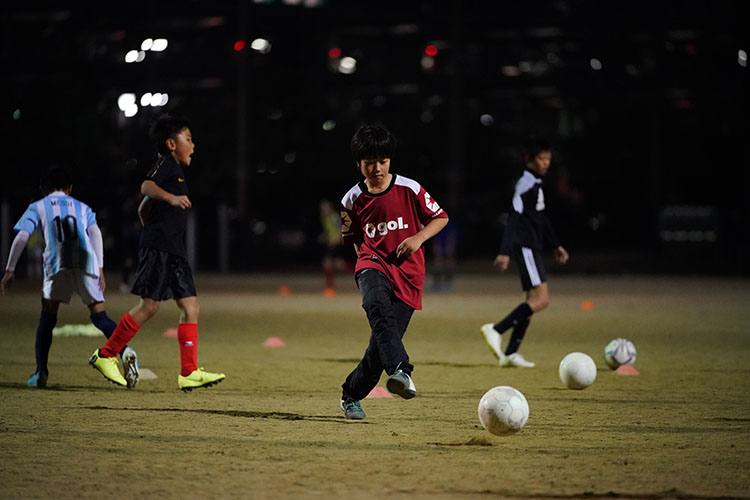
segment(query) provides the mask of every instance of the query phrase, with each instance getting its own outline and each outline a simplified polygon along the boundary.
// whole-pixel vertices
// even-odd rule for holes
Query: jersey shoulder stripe
[[[536,178],[533,174],[528,171],[524,171],[524,174],[520,177],[515,186],[515,190],[512,202],[514,210],[519,213],[523,213],[524,210],[522,196],[533,188],[537,184],[541,184],[541,180]]]
[[[362,193],[362,189],[358,183],[349,190],[341,200],[341,204],[348,210],[352,210],[354,204],[359,197]]]
[[[395,181],[395,185],[403,186],[408,188],[412,190],[416,196],[419,194],[421,187],[419,183],[409,178],[399,175],[398,174]]]

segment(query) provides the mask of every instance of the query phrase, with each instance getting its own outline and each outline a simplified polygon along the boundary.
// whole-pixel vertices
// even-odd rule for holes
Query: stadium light
[[[590,60],[590,64],[591,68],[597,71],[601,70],[602,68],[602,64],[600,60],[596,58],[591,58]]]
[[[151,101],[152,95],[149,91],[141,96],[140,102],[141,106],[147,106],[149,105]]]
[[[233,46],[233,50],[238,52],[244,50],[246,44],[244,40],[239,40],[235,42]]]
[[[357,61],[355,58],[348,56],[341,58],[338,68],[338,71],[343,74],[353,74],[356,70]]]
[[[131,50],[126,53],[125,58],[125,62],[128,63],[132,63],[136,62],[138,55],[138,51],[136,50]]]
[[[159,38],[154,40],[150,50],[151,50],[155,52],[160,52],[165,50],[168,46],[168,40],[164,38]]]
[[[437,55],[439,51],[437,46],[433,44],[430,44],[425,47],[424,51],[427,56],[433,57]]]
[[[328,57],[332,59],[337,59],[342,56],[342,51],[339,47],[334,47],[328,50]]]
[[[141,50],[146,51],[151,50],[153,46],[154,42],[152,38],[146,38],[141,44]]]
[[[124,93],[119,96],[117,101],[119,109],[122,111],[124,111],[131,106],[135,105],[136,101],[136,97],[134,93]]]
[[[271,44],[268,40],[261,38],[256,38],[251,44],[251,49],[252,49],[262,54],[268,54],[271,50]]]
[[[738,49],[738,64],[743,67],[747,67],[747,52],[744,50],[740,49],[739,51]]]

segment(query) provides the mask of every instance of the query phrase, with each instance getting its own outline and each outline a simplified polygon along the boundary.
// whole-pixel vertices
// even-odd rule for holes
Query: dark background
[[[750,51],[747,2],[706,0],[635,2],[573,0],[517,2],[403,1],[366,2],[333,0],[203,2],[189,0],[142,3],[74,3],[66,7],[30,2],[6,2],[2,8],[2,197],[13,225],[28,203],[38,198],[39,171],[53,162],[70,166],[75,175],[75,194],[94,208],[105,236],[108,268],[135,249],[123,233],[131,227],[141,179],[154,157],[146,129],[164,111],[189,117],[197,147],[188,173],[198,230],[197,269],[219,271],[217,215],[221,206],[228,208],[231,233],[229,271],[315,266],[320,259],[318,202],[324,197],[337,202],[361,177],[349,156],[349,139],[360,123],[381,123],[393,131],[400,144],[391,169],[419,181],[449,213],[460,234],[458,252],[463,266],[493,258],[514,184],[523,166],[519,148],[527,134],[545,135],[554,145],[553,164],[544,184],[548,210],[559,235],[572,256],[570,271],[750,274],[748,226],[748,69],[739,52]],[[125,118],[116,101],[123,92],[167,92],[170,100],[165,107],[141,107],[133,118]],[[144,62],[127,64],[123,58],[146,38],[163,38],[170,42],[164,53],[147,52]],[[358,60],[354,74],[339,73],[331,48]],[[266,55],[251,49],[249,43],[261,36],[273,44]],[[434,57],[424,55],[428,44],[438,47]],[[234,50],[239,39],[247,42],[244,50]]]

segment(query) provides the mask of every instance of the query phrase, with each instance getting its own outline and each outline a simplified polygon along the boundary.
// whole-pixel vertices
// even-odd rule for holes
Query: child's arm
[[[14,272],[17,263],[29,239],[30,235],[27,231],[21,230],[16,236],[12,244],[8,261],[5,273],[0,284],[0,290],[4,296],[7,289],[9,289],[15,277]]]
[[[447,224],[449,219],[446,217],[441,217],[439,218],[434,218],[417,233],[412,236],[407,238],[400,243],[396,250],[396,258],[408,257],[415,253],[422,245],[426,241],[440,232]]]
[[[142,184],[141,189],[141,194],[151,199],[165,202],[173,206],[184,210],[190,208],[191,208],[191,203],[187,195],[174,195],[161,188],[153,181],[149,180],[145,180]]]
[[[99,274],[99,286],[103,294],[106,288],[106,284],[103,269],[103,260],[104,256],[103,251],[103,241],[101,232],[97,224],[92,224],[85,229],[90,239],[98,264],[100,273]]]

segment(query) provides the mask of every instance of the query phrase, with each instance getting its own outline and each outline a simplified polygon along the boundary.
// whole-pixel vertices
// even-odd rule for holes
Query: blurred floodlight
[[[439,51],[438,47],[434,44],[430,44],[425,47],[424,51],[427,56],[429,56],[433,57],[437,55]]]
[[[522,61],[518,64],[518,68],[520,71],[525,73],[531,71],[532,67],[530,63],[526,61]]]
[[[296,152],[291,151],[293,152],[289,152],[284,155],[284,162],[287,164],[291,164],[295,162],[296,160]]]
[[[118,98],[118,106],[121,111],[123,111],[136,104],[136,97],[134,93],[122,93]]]
[[[137,56],[135,62],[140,63],[138,62],[142,62],[145,58],[146,54],[145,51],[141,51],[143,50],[139,51],[138,50]]]
[[[141,106],[147,106],[151,103],[152,95],[149,91],[141,96],[140,102]]]
[[[435,62],[434,57],[428,56],[429,55],[424,55],[421,59],[421,65],[424,70],[432,70],[435,66]]]
[[[346,56],[341,59],[339,63],[338,70],[340,73],[347,74],[351,74],[355,72],[357,63],[356,59],[350,56]]]
[[[521,72],[517,66],[508,65],[502,67],[502,74],[507,77],[514,77],[519,76]]]
[[[340,48],[336,47],[332,47],[328,52],[328,57],[332,59],[337,59],[341,56],[342,52]]]
[[[164,106],[168,103],[169,99],[169,97],[167,93],[163,93],[161,96],[161,100],[159,106]]]
[[[600,60],[596,58],[591,58],[590,60],[590,64],[591,68],[597,71],[602,69],[602,64]]]
[[[747,67],[747,52],[744,50],[740,49],[738,52],[738,64],[743,67]]]
[[[151,48],[152,51],[159,52],[166,50],[166,49],[168,45],[168,40],[164,38],[158,38],[153,41],[153,44]]]
[[[237,52],[244,50],[245,46],[246,45],[244,40],[240,40],[236,41],[233,47],[234,51],[239,51]]]
[[[162,94],[157,92],[152,95],[149,105],[153,107],[157,107],[161,105],[162,95]]]
[[[154,43],[153,39],[149,38],[148,38],[144,40],[143,41],[141,45],[141,50],[146,51],[151,50],[154,44]]]
[[[137,114],[138,110],[138,106],[134,103],[133,104],[124,110],[123,109],[125,117],[129,118],[134,116]]]
[[[15,109],[12,116],[13,116],[14,121],[16,121],[20,119],[21,115],[21,110],[19,109]]]
[[[130,63],[137,62],[138,57],[140,53],[136,50],[131,50],[125,54],[125,61],[126,63]]]
[[[483,126],[488,127],[494,124],[494,118],[492,115],[488,114],[482,114],[480,117],[480,122]]]
[[[333,120],[327,120],[323,123],[322,127],[324,131],[329,132],[333,130],[336,126],[336,122]]]
[[[271,48],[271,44],[268,40],[261,38],[256,38],[251,44],[251,48],[257,51],[262,54],[266,54],[270,52]]]

